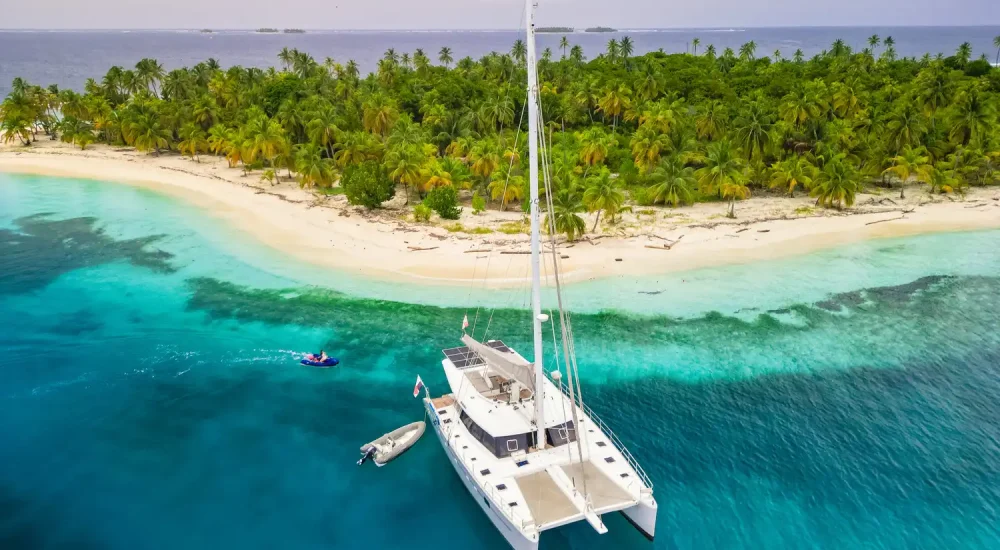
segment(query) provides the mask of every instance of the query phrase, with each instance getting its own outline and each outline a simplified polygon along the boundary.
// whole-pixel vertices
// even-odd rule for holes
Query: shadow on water
[[[171,254],[161,250],[148,250],[149,246],[161,239],[162,234],[135,239],[117,240],[108,236],[93,217],[83,217],[58,220],[52,220],[46,212],[14,220],[17,230],[0,229],[0,270],[4,275],[0,280],[0,295],[29,292],[43,288],[63,274],[74,270],[122,260],[160,272],[174,271],[168,261],[172,258]]]

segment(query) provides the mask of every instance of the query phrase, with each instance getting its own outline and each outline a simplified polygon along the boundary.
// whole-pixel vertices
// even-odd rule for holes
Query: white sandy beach
[[[519,211],[486,213],[477,217],[466,207],[460,221],[464,228],[484,227],[494,230],[487,235],[448,231],[445,227],[454,223],[434,219],[430,225],[405,221],[401,192],[386,209],[370,213],[348,205],[344,196],[320,196],[288,182],[274,186],[260,181],[258,173],[244,176],[240,169],[230,169],[222,158],[204,157],[200,163],[170,153],[159,157],[95,144],[86,151],[43,139],[30,147],[0,145],[0,172],[22,173],[95,179],[145,187],[185,200],[230,223],[268,245],[309,262],[365,276],[441,284],[490,279],[492,284],[516,283],[527,273],[527,255],[514,253],[527,251],[527,235],[500,233],[501,224],[518,223],[523,217]],[[562,270],[570,281],[625,275],[642,275],[788,256],[869,239],[1000,227],[1000,189],[972,189],[965,199],[927,194],[925,185],[908,188],[906,201],[898,200],[898,191],[883,190],[881,195],[859,195],[855,207],[845,212],[817,209],[810,198],[755,198],[737,204],[737,220],[725,219],[725,203],[702,204],[680,209],[638,207],[615,225],[604,225],[575,243],[561,244]]]

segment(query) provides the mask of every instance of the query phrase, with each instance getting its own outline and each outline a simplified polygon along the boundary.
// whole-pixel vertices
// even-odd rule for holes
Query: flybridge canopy
[[[446,356],[458,369],[467,369],[486,365],[510,380],[514,380],[533,393],[535,389],[535,374],[532,365],[516,354],[501,341],[494,340],[484,344],[477,341],[470,336],[463,335],[462,340],[467,346],[442,350]]]

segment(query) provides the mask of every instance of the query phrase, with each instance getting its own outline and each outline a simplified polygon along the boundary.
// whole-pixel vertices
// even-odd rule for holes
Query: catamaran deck
[[[552,525],[564,523],[571,518],[578,516],[580,512],[574,503],[565,495],[552,478],[545,470],[515,479],[533,519],[540,530]]]
[[[541,471],[516,478],[516,482],[531,513],[540,530],[551,526],[560,525],[581,517],[582,513],[548,471]],[[598,513],[626,508],[635,504],[637,499],[616,484],[595,465],[589,461],[583,464],[574,463],[557,467],[575,484],[577,490],[583,491],[584,483],[593,507]]]
[[[606,509],[618,509],[624,506],[633,504],[636,499],[623,489],[598,468],[594,463],[589,461],[584,463],[578,462],[563,466],[562,469],[574,482],[581,491],[585,482],[587,493],[591,499],[594,509],[600,512]]]

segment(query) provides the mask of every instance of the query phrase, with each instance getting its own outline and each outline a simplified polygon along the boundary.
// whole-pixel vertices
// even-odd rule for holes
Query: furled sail
[[[534,393],[535,389],[535,373],[532,365],[512,354],[503,353],[483,344],[466,334],[462,338],[462,342],[472,351],[479,355],[488,365],[501,373],[506,377],[516,381]]]

